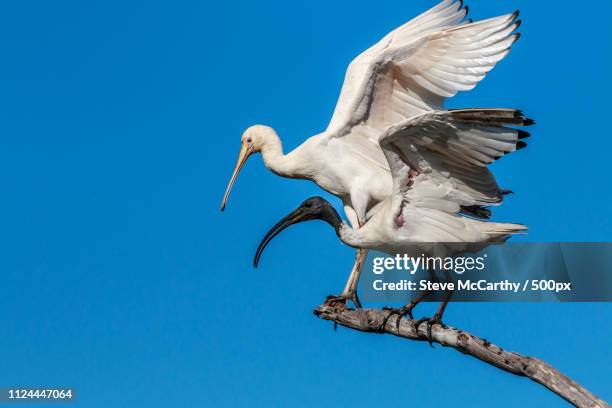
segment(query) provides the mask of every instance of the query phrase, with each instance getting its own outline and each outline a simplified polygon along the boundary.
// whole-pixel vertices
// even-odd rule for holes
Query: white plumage
[[[377,250],[393,255],[397,254],[439,256],[454,256],[469,252],[478,252],[491,243],[505,241],[510,235],[526,232],[525,225],[484,221],[460,215],[462,204],[496,202],[501,199],[492,175],[487,167],[492,161],[525,145],[522,139],[528,134],[510,126],[524,126],[533,123],[519,111],[504,109],[468,109],[464,110],[427,112],[392,127],[381,134],[379,142],[392,174],[393,192],[377,205],[377,211],[358,229],[343,222],[330,203],[319,197],[310,198],[273,227],[261,241],[255,257],[255,267],[268,243],[283,230],[293,224],[310,220],[320,219],[330,224],[344,243],[360,250]],[[383,322],[383,328],[391,314],[406,315],[430,292],[426,291],[401,309],[394,309]],[[433,319],[427,319],[429,333],[433,323],[441,323],[442,315],[450,297],[448,292]],[[351,283],[356,286],[359,275],[355,274]]]
[[[511,234],[527,230],[523,225],[487,222],[460,215],[461,205],[496,203],[501,200],[501,194],[487,165],[504,155],[524,146],[527,133],[508,126],[523,126],[531,124],[531,120],[524,117],[520,111],[496,109],[468,109],[464,110],[428,112],[392,127],[382,134],[379,141],[392,173],[393,183],[393,193],[382,201],[378,210],[360,229],[354,229],[346,226],[339,231],[342,241],[354,247],[364,249],[374,249],[392,254],[405,252],[406,248],[415,243],[454,243],[458,242],[477,243],[501,241]]]
[[[257,258],[272,237],[292,224],[313,219],[322,219],[332,225],[340,238],[345,244],[358,249],[383,251],[389,254],[402,254],[418,243],[473,243],[475,248],[482,248],[483,244],[503,241],[513,234],[527,231],[525,225],[492,222],[466,217],[460,214],[461,204],[500,199],[483,193],[493,177],[486,166],[496,159],[525,145],[522,140],[528,133],[510,126],[524,126],[533,123],[519,111],[496,109],[467,109],[452,111],[437,111],[423,114],[392,127],[381,135],[380,144],[390,167],[393,181],[393,192],[381,202],[376,213],[359,228],[352,227],[343,222],[327,201],[317,197],[305,201],[300,207],[271,229],[259,246]]]
[[[325,190],[341,199],[348,219],[353,227],[358,227],[374,214],[383,200],[394,191],[389,165],[377,140],[391,128],[402,124],[418,115],[443,109],[444,100],[460,91],[471,90],[509,51],[511,46],[519,37],[513,32],[520,24],[517,12],[473,23],[465,20],[467,10],[460,1],[446,0],[393,31],[352,61],[348,67],[338,102],[328,127],[324,132],[308,139],[291,153],[283,154],[282,145],[275,131],[270,127],[259,125],[248,128],[242,136],[242,146],[237,163],[223,199],[221,210],[225,207],[232,186],[241,168],[251,154],[260,152],[266,167],[280,176],[312,180]],[[481,192],[473,182],[456,188],[459,205],[495,205],[501,203],[501,192],[489,172],[474,174],[487,187]],[[342,297],[354,297],[356,278],[365,253],[360,252]],[[466,134],[452,150],[462,154],[463,145],[467,145],[477,139],[477,134]],[[491,141],[479,150],[472,152],[472,156],[486,155],[495,143]],[[448,176],[442,170],[436,177],[443,179]],[[457,175],[462,172],[457,168],[452,168]]]

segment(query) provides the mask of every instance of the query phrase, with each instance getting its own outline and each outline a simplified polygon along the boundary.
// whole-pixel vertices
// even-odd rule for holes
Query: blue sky
[[[310,311],[329,294],[340,292],[354,256],[323,223],[307,223],[288,231],[270,245],[258,271],[250,266],[255,248],[267,228],[308,196],[322,193],[313,183],[277,178],[256,158],[249,160],[237,182],[225,214],[218,207],[237,154],[242,130],[255,122],[275,126],[288,151],[325,127],[333,110],[347,63],[357,54],[392,29],[434,4],[428,0],[262,2],[108,1],[4,2],[0,7],[0,105],[1,243],[0,326],[0,386],[72,386],[77,388],[79,407],[129,406],[417,406],[469,401],[472,406],[564,406],[562,400],[530,381],[506,374],[454,351],[393,338],[338,329],[314,317]],[[608,130],[611,61],[610,26],[612,6],[602,2],[470,1],[470,17],[480,19],[521,9],[523,36],[510,55],[473,91],[450,100],[448,107],[520,107],[537,121],[529,148],[494,164],[501,185],[517,192],[495,213],[498,219],[527,223],[532,241],[609,241],[612,231],[608,166],[612,144]],[[545,359],[610,402],[610,304],[550,304],[450,304],[446,322],[480,335],[507,348]],[[424,305],[416,314],[429,314],[435,305]]]

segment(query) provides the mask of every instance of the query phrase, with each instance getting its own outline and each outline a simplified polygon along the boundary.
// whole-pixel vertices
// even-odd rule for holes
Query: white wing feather
[[[527,229],[523,225],[486,222],[460,216],[461,206],[470,205],[488,205],[500,203],[502,195],[487,165],[501,156],[524,146],[523,140],[529,133],[507,126],[525,126],[534,122],[524,117],[520,111],[505,109],[468,109],[464,110],[429,112],[408,120],[387,130],[380,137],[380,144],[388,162],[393,179],[393,194],[384,201],[385,211],[381,210],[378,222],[369,222],[364,226],[372,236],[371,246],[391,253],[395,251],[401,252],[406,249],[405,244],[417,242],[474,242],[504,240],[511,234],[523,232]]]
[[[507,109],[467,109],[463,110],[429,112],[408,120],[387,130],[380,138],[380,144],[389,164],[393,180],[393,196],[414,206],[440,209],[449,212],[459,212],[459,206],[486,205],[495,205],[501,203],[503,195],[487,166],[495,160],[508,153],[525,146],[524,139],[529,133],[507,126],[525,126],[534,123],[529,119],[525,118],[520,111]]]
[[[518,12],[474,23],[464,22],[467,8],[461,8],[461,2],[446,0],[388,34],[383,39],[360,55],[349,65],[339,99],[326,133],[330,137],[346,136],[359,124],[380,131],[392,125],[424,112],[441,109],[445,98],[473,88],[508,52],[519,35],[511,33],[521,24],[516,20]],[[369,138],[377,139],[376,132],[361,132]]]

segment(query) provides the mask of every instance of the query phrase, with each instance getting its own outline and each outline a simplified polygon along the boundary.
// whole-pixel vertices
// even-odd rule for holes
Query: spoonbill
[[[524,126],[534,123],[519,111],[507,109],[467,109],[424,113],[392,127],[381,135],[379,141],[391,171],[393,182],[393,192],[381,202],[379,210],[359,228],[353,228],[343,221],[330,203],[318,196],[308,199],[269,230],[258,247],[254,261],[256,268],[263,251],[270,241],[283,230],[293,224],[316,219],[322,220],[331,225],[342,242],[354,248],[381,251],[392,255],[404,253],[419,244],[425,253],[432,248],[431,243],[461,243],[465,252],[475,252],[483,248],[483,244],[505,241],[511,235],[527,231],[524,225],[484,221],[461,215],[460,202],[489,196],[489,192],[496,189],[496,182],[486,166],[503,155],[526,146],[523,139],[530,135],[526,132],[509,126]],[[446,296],[433,318],[421,319],[417,325],[427,320],[429,334],[433,324],[440,322],[450,295]],[[412,317],[411,310],[425,296],[421,297],[400,309],[394,309],[383,323],[383,328],[391,314],[398,314],[397,325],[406,313]]]
[[[242,167],[252,154],[261,153],[265,166],[279,176],[313,181],[326,191],[340,198],[347,218],[353,227],[359,228],[374,214],[382,201],[393,192],[390,170],[378,142],[380,135],[390,127],[420,114],[443,109],[445,98],[454,96],[457,92],[471,90],[502,59],[508,54],[512,45],[520,36],[514,31],[519,27],[518,12],[476,22],[464,19],[468,10],[461,1],[445,0],[392,32],[355,58],[348,67],[338,101],[329,125],[325,131],[308,139],[294,150],[284,155],[280,139],[273,128],[262,125],[251,126],[243,133],[237,162],[222,201],[221,212],[225,207],[232,187]],[[463,211],[475,216],[486,217],[488,212],[483,207],[502,203],[503,190],[490,182],[487,189],[482,189],[476,194],[464,193],[459,201]],[[338,298],[344,301],[351,299],[359,307],[355,283],[367,251],[360,250],[344,290]]]

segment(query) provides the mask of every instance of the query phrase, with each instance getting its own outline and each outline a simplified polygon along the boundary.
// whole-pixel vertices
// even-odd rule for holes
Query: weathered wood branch
[[[496,345],[462,330],[450,327],[444,328],[435,324],[432,328],[432,341],[470,355],[496,367],[516,375],[524,376],[544,386],[577,407],[610,407],[605,401],[595,396],[586,389],[547,363],[539,359],[522,355],[515,352],[507,351]],[[346,327],[365,332],[386,333],[412,340],[428,341],[426,324],[422,324],[417,331],[415,327],[415,320],[401,319],[398,332],[397,327],[397,316],[390,317],[383,331],[379,330],[384,318],[391,312],[384,310],[367,309],[355,310],[346,308],[340,305],[323,304],[314,310],[315,315],[323,319],[332,321]]]

